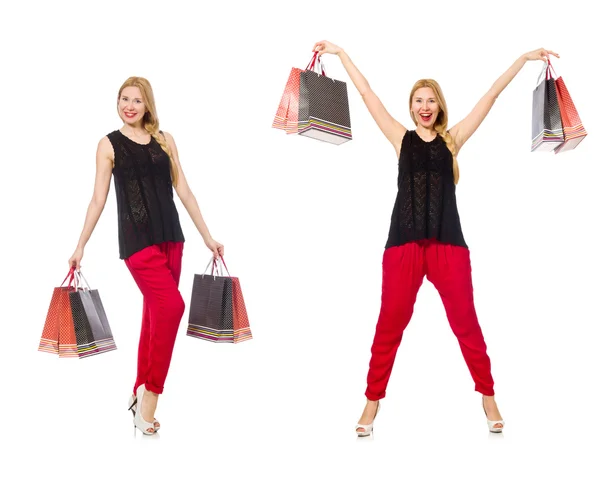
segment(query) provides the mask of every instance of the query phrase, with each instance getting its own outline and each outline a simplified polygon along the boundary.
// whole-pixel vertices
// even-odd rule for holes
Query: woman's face
[[[141,92],[138,87],[129,86],[123,89],[118,101],[118,109],[119,115],[124,123],[133,126],[141,122],[146,111],[145,105],[142,98]]]
[[[436,98],[433,89],[429,87],[424,87],[416,90],[413,96],[411,107],[411,112],[416,122],[426,128],[433,128],[434,125],[439,112],[439,106]]]

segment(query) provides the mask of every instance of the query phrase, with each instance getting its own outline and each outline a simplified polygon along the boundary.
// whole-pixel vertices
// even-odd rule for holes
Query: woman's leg
[[[475,390],[483,394],[484,408],[490,420],[502,420],[495,402],[494,395],[494,383],[491,372],[491,365],[482,331],[478,321],[474,304],[470,256],[469,249],[462,247],[434,242],[426,247],[426,257],[427,277],[434,284],[440,295],[445,308],[450,326],[458,341],[465,361],[475,384]],[[503,426],[497,423],[496,427]]]
[[[148,375],[149,354],[150,342],[150,331],[151,327],[150,316],[150,309],[145,299],[144,298],[143,303],[142,323],[141,325],[140,338],[138,346],[138,353],[137,376],[133,389],[133,393],[135,396],[137,388],[140,384],[144,384]]]
[[[153,417],[157,395],[163,392],[164,384],[169,368],[177,332],[185,307],[178,285],[181,268],[182,243],[164,243],[146,248],[125,260],[126,264],[144,297],[146,307],[144,318],[146,322],[142,327],[142,332],[148,338],[145,344],[144,337],[140,337],[140,356],[138,360],[138,377],[136,381],[136,388],[142,383],[151,394],[145,396],[143,416]]]
[[[424,275],[423,260],[423,248],[419,243],[414,242],[403,245],[389,248],[384,252],[383,265],[381,307],[371,350],[372,354],[367,379],[366,397],[371,401],[376,401],[385,397],[386,389],[391,373],[397,350],[402,339],[403,333],[412,316],[418,291],[422,284]]]
[[[450,326],[458,340],[462,353],[475,384],[475,389],[484,395],[493,396],[494,392],[490,360],[486,351],[486,344],[477,318],[474,303],[469,249],[464,247],[434,242],[426,247],[427,277],[437,289],[444,305]]]
[[[418,243],[414,242],[386,249],[384,253],[383,260],[381,307],[371,351],[372,354],[367,377],[367,388],[365,394],[367,398],[367,403],[358,424],[367,425],[373,423],[377,410],[379,400],[385,397],[387,385],[390,377],[397,350],[402,339],[403,333],[412,316],[417,294],[424,277],[422,246]],[[365,432],[364,428],[359,427],[355,430],[360,433]]]

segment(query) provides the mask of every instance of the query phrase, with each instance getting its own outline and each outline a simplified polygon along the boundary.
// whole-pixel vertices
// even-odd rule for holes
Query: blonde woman
[[[416,127],[410,131],[392,117],[343,49],[327,41],[315,43],[313,50],[338,56],[376,123],[393,146],[399,163],[398,192],[392,215],[388,239],[384,251],[381,307],[371,351],[366,393],[367,403],[355,429],[359,436],[370,436],[380,401],[386,394],[386,389],[403,332],[411,318],[417,294],[425,276],[434,284],[442,299],[450,325],[458,340],[462,353],[475,384],[475,390],[481,393],[489,430],[502,433],[504,422],[495,401],[494,384],[484,338],[475,312],[469,251],[462,233],[455,193],[459,175],[457,156],[461,148],[481,124],[499,95],[528,61],[547,60],[550,55],[559,56],[550,50],[540,49],[522,55],[492,86],[466,118],[448,130],[448,110],[440,87],[435,80],[425,79],[416,82],[409,96],[410,116]]]
[[[131,77],[120,87],[117,99],[117,111],[124,125],[120,128],[100,139],[96,155],[96,175],[93,196],[88,208],[83,229],[76,249],[68,264],[79,270],[85,247],[104,208],[112,175],[117,199],[119,252],[143,295],[143,313],[138,353],[137,376],[128,408],[133,412],[135,426],[149,436],[159,430],[160,425],[154,417],[159,395],[163,390],[171,359],[177,331],[185,308],[184,302],[178,289],[181,267],[184,238],[173,196],[175,190],[207,246],[216,258],[224,254],[224,246],[212,238],[204,221],[195,197],[189,187],[181,167],[175,142],[169,133],[160,131],[153,92],[150,83],[142,77]]]

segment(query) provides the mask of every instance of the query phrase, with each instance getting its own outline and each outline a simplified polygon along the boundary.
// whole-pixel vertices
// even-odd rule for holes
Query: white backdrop
[[[593,477],[591,453],[599,447],[596,429],[598,387],[598,174],[595,49],[597,27],[589,11],[570,11],[564,1],[502,3],[457,2],[212,2],[201,7],[174,0],[167,2],[20,2],[3,7],[0,32],[4,61],[0,92],[3,162],[1,195],[4,284],[1,303],[3,323],[1,415],[5,440],[0,468],[15,471],[11,477],[82,475],[124,477],[132,473],[210,474],[214,477],[348,477],[406,475],[410,477],[497,477],[519,471],[519,477]],[[464,117],[492,84],[522,53],[542,46],[561,53],[554,67],[564,78],[589,135],[576,150],[562,154],[530,153],[531,97],[542,62],[526,64],[459,155],[461,178],[457,194],[464,234],[471,251],[476,306],[492,362],[498,405],[507,422],[505,434],[489,436],[480,402],[434,287],[425,281],[401,347],[373,439],[357,441],[352,429],[362,410],[370,347],[379,309],[381,260],[396,190],[397,163],[392,148],[378,130],[337,58],[324,57],[330,76],[348,82],[354,140],[338,147],[270,128],[291,67],[305,67],[314,43],[325,38],[344,47],[394,117],[409,128],[408,95],[416,79],[437,78],[448,101],[451,126]],[[239,345],[217,345],[186,337],[187,308],[157,415],[163,426],[157,438],[134,437],[126,402],[134,380],[142,297],[118,254],[116,205],[112,183],[106,208],[86,249],[82,269],[103,299],[119,350],[81,361],[63,360],[36,351],[53,288],[62,280],[80,233],[93,188],[96,145],[103,135],[121,126],[115,107],[118,86],[130,75],[146,76],[154,87],[161,127],[175,137],[183,168],[212,233],[225,247],[230,273],[240,277],[255,339]],[[181,289],[187,304],[194,274],[202,271],[210,256],[181,203],[177,202],[186,239]]]

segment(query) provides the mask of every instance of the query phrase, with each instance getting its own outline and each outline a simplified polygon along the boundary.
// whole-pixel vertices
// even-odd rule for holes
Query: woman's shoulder
[[[114,130],[108,133],[101,138],[99,143],[108,143],[113,144],[117,142],[122,135],[122,133],[117,129]]]
[[[98,153],[112,160],[114,159],[114,155],[116,140],[118,131],[116,130],[104,136],[99,140],[97,149]]]
[[[168,132],[164,130],[159,130],[159,134],[163,136],[167,141],[173,141],[173,136]]]

